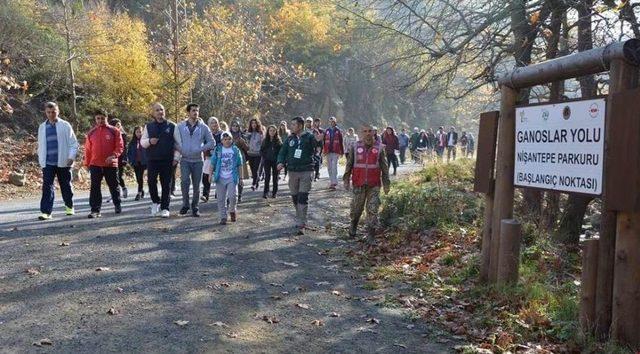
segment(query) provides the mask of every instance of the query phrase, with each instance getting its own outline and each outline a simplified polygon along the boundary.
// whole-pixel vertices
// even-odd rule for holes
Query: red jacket
[[[84,162],[85,166],[110,167],[118,167],[118,157],[124,152],[124,145],[121,133],[118,129],[110,125],[100,125],[102,126],[97,126],[90,130],[86,137]],[[110,155],[115,157],[109,165],[106,160]]]
[[[385,146],[384,147],[386,152],[389,153],[393,153],[396,151],[394,150],[399,150],[399,140],[397,136],[395,133],[391,134],[389,134],[385,132],[382,137],[382,142]]]
[[[382,148],[380,144],[376,143],[368,149],[363,142],[359,141],[355,147],[355,152],[354,163],[352,171],[352,182],[354,187],[361,187],[365,185],[372,187],[377,187],[381,186],[381,169],[379,163],[380,149]]]
[[[342,155],[344,154],[344,150],[343,137],[341,132],[339,128],[335,127],[335,131],[333,135],[333,139],[331,138],[331,134],[330,130],[333,128],[327,128],[324,133],[324,137],[323,152],[325,154],[332,153],[336,153]]]

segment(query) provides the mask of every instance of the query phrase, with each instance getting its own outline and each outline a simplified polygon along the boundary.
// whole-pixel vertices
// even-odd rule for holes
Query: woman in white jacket
[[[64,202],[66,215],[74,215],[73,198],[73,191],[71,183],[71,167],[75,160],[78,149],[78,142],[72,127],[68,122],[59,117],[59,109],[57,104],[53,102],[49,102],[45,104],[45,112],[47,120],[40,125],[38,131],[38,157],[39,163],[42,169],[43,180],[42,187],[42,195],[40,208],[41,214],[39,220],[49,220],[51,216],[55,196],[54,179],[57,177]]]

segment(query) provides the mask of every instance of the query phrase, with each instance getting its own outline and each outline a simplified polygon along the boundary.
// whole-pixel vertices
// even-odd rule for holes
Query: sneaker
[[[102,215],[98,212],[91,212],[88,216],[89,220],[90,219],[100,218],[101,216]]]
[[[201,200],[202,203],[207,203],[209,199],[209,198],[205,196],[201,196],[200,200]]]
[[[160,208],[160,204],[157,204],[153,203],[151,207],[151,216],[158,216]]]
[[[128,198],[128,190],[125,186],[123,189],[122,187],[123,197],[124,198],[126,198],[124,199]]]
[[[43,213],[37,218],[40,220],[48,220],[52,218],[51,214],[47,214]]]
[[[170,216],[170,211],[166,209],[162,209],[164,210],[161,210],[160,215],[161,218],[169,218]]]
[[[75,211],[73,207],[66,207],[65,205],[65,213],[67,216],[71,216],[75,214]]]
[[[329,187],[329,190],[334,191],[336,190],[336,186],[335,184],[331,184]]]
[[[227,220],[228,219],[224,218],[222,220],[221,218],[220,225],[227,225]]]
[[[189,210],[189,207],[182,207],[180,210],[179,214],[182,215],[186,215]]]
[[[115,214],[121,214],[122,210],[122,209],[121,205],[116,205],[115,207],[114,205]]]
[[[193,208],[192,215],[194,217],[200,217],[200,214],[198,209],[196,207],[194,210]]]
[[[140,201],[142,197],[142,195],[139,191],[139,194],[138,192],[134,200],[136,201]]]
[[[304,231],[306,227],[305,223],[297,226],[298,230],[297,231],[297,235],[304,235]]]
[[[236,222],[237,218],[236,212],[230,212],[231,223],[232,222]]]

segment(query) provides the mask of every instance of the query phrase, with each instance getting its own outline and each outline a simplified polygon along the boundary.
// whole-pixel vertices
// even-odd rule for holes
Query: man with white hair
[[[323,140],[324,140],[323,147],[323,154],[328,157],[327,165],[330,182],[330,189],[335,191],[338,184],[338,161],[344,153],[344,145],[342,132],[337,125],[337,121],[335,117],[330,117],[329,120],[330,127],[324,131]]]
[[[41,215],[38,220],[50,220],[55,196],[54,179],[57,177],[65,206],[65,215],[74,215],[72,179],[71,168],[75,160],[78,149],[78,142],[72,127],[68,122],[59,117],[59,106],[54,102],[46,102],[45,107],[45,113],[47,120],[40,125],[38,131],[38,160],[42,170],[42,196],[40,206]]]

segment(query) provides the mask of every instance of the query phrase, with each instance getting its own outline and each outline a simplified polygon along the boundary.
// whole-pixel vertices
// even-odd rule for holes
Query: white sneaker
[[[160,204],[155,204],[154,202],[151,207],[151,216],[158,216],[158,215],[160,208]]]
[[[161,211],[160,212],[160,217],[163,218],[169,218],[170,216],[170,211],[165,209]]]

